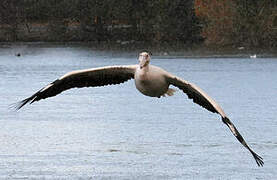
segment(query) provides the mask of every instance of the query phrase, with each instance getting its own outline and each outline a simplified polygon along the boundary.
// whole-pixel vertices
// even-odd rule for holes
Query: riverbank
[[[220,48],[216,47],[209,47],[201,45],[188,46],[180,45],[172,45],[164,44],[156,45],[139,42],[121,41],[116,42],[112,43],[102,42],[97,42],[94,41],[90,42],[0,42],[0,48],[9,49],[15,54],[19,53],[24,56],[24,49],[29,47],[36,48],[42,48],[61,47],[59,48],[67,47],[72,48],[83,47],[88,48],[92,50],[100,51],[123,52],[132,54],[137,53],[143,51],[149,51],[155,56],[161,56],[165,57],[169,56],[191,58],[245,58],[249,57],[264,58],[268,58],[277,57],[277,50],[275,49],[250,48],[244,47],[224,47]]]

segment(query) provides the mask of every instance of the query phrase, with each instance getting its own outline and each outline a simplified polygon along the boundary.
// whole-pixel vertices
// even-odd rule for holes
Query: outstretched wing
[[[134,74],[136,69],[136,65],[131,65],[129,66],[111,66],[96,68],[82,70],[74,71],[68,73],[51,83],[46,86],[37,92],[33,95],[21,101],[16,105],[16,109],[18,110],[28,103],[32,104],[33,102],[37,101],[54,96],[66,90],[73,88],[92,87],[110,85],[115,84],[119,84],[129,80],[130,79],[134,78]]]
[[[263,166],[264,163],[262,157],[261,157],[254,152],[247,144],[239,132],[234,125],[228,118],[221,107],[210,97],[201,89],[197,86],[193,84],[174,76],[169,75],[168,77],[168,81],[170,84],[175,86],[182,90],[182,91],[188,95],[188,98],[193,99],[193,103],[194,102],[208,110],[214,113],[217,113],[221,115],[222,119],[222,121],[226,124],[233,134],[243,146],[247,148],[253,156],[258,166]]]

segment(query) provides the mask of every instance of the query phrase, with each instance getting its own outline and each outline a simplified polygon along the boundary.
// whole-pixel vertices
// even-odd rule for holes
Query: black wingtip
[[[10,105],[10,109],[15,109],[13,110],[17,111],[22,108],[22,107],[28,103],[32,103],[35,97],[32,96],[16,103]]]
[[[253,156],[256,162],[259,167],[264,165],[263,158],[254,152],[247,144],[241,135],[231,121],[226,117],[222,117],[222,121],[227,125],[234,135],[242,145],[246,147],[250,152]]]
[[[252,151],[250,151],[254,158],[256,162],[259,167],[261,166],[262,167],[264,165],[263,158],[257,154],[255,152],[251,150]]]

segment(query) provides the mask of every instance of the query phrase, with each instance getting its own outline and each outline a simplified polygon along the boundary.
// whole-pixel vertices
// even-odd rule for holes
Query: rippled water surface
[[[246,179],[277,179],[277,59],[272,58],[264,59],[247,59],[231,58],[221,59],[205,58],[199,59],[165,56],[161,57],[153,56],[151,63],[159,66],[189,81],[193,82],[202,88],[220,104],[253,149],[264,158],[265,164],[263,168],[257,167],[249,152],[235,139],[229,130],[221,121],[219,115],[211,113],[188,100],[187,96],[179,91],[174,96],[159,99],[144,96],[136,90],[133,81],[118,85],[98,88],[86,88],[69,90],[55,97],[26,106],[18,112],[9,109],[9,105],[30,96],[36,91],[65,73],[72,70],[111,65],[132,64],[137,63],[137,53],[130,53],[94,50],[83,46],[11,46],[7,45],[0,48],[0,160],[0,179],[134,179]],[[20,57],[14,56],[18,52],[22,53]]]

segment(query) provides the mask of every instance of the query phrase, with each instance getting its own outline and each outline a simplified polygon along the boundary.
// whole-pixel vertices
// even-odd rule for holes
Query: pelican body
[[[162,71],[163,70],[159,68],[154,66],[149,66],[149,67],[141,69],[140,67],[137,68],[135,74],[135,84],[137,89],[143,94],[147,96],[154,97],[160,97],[165,95],[169,89],[169,84],[164,76],[158,76],[157,73]]]
[[[28,98],[21,101],[16,105],[16,109],[18,110],[28,103],[32,104],[34,102],[54,96],[66,90],[73,88],[92,87],[109,85],[122,83],[134,78],[136,88],[143,94],[152,97],[171,96],[174,94],[175,90],[168,87],[172,85],[178,88],[187,94],[188,98],[193,99],[193,102],[212,112],[220,115],[222,120],[241,144],[252,154],[258,166],[263,166],[263,159],[250,148],[240,133],[226,115],[221,107],[199,87],[176,76],[156,66],[150,65],[150,55],[146,52],[139,53],[139,65],[111,66],[104,67],[81,70],[70,72],[49,84]]]

